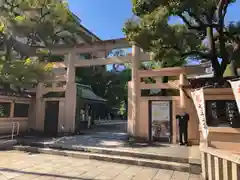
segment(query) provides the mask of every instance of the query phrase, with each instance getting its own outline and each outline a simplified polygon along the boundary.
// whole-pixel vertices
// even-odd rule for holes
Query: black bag
[[[188,113],[184,113],[183,117],[187,122],[189,119],[189,114]]]

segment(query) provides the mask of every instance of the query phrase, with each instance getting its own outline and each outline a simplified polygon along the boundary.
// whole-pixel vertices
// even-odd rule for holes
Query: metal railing
[[[18,122],[14,122],[10,123],[1,123],[0,126],[0,134],[2,129],[3,131],[3,132],[7,129],[11,129],[11,134],[10,131],[7,133],[3,133],[7,135],[0,135],[0,139],[6,139],[10,138],[12,141],[19,133],[20,123]]]

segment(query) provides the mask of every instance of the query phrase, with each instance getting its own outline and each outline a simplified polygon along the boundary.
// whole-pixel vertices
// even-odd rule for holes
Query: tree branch
[[[40,11],[41,16],[38,22],[39,23],[41,23],[44,18],[49,14],[50,14],[50,11],[48,11],[44,13],[43,12],[43,8],[41,8]]]
[[[224,18],[227,12],[227,9],[230,3],[230,0],[227,0],[227,2],[223,9],[223,12]]]
[[[10,6],[11,11],[15,8],[19,7],[19,4],[15,5],[14,6],[14,2],[11,3],[7,0],[5,0],[5,3]]]
[[[211,60],[211,53],[197,51],[195,50],[191,50],[193,51],[186,52],[181,54],[182,57],[193,56],[198,56],[198,57]]]
[[[238,32],[232,33],[229,32],[229,31],[225,31],[223,32],[224,34],[225,35],[229,38],[236,42],[236,43],[240,45],[240,37],[236,36],[236,35],[240,34]]]
[[[178,15],[184,22],[188,27],[189,29],[202,30],[203,30],[203,27],[199,26],[192,25],[186,17],[183,16],[185,15],[179,14]]]
[[[224,18],[227,12],[228,5],[230,4],[230,0],[219,0],[219,2],[217,8],[217,15],[219,19],[218,20],[219,22],[221,18]]]
[[[199,25],[200,26],[205,26],[205,23],[197,16],[193,13],[189,11],[188,12],[189,16],[193,17],[195,20]]]
[[[217,28],[219,35],[219,40],[220,52],[222,60],[221,64],[220,66],[222,70],[225,70],[228,63],[229,63],[228,54],[226,50],[225,40],[224,35],[224,14],[225,12],[223,11],[225,7],[227,10],[228,3],[227,5],[226,0],[220,0],[217,7],[217,19],[218,17],[219,28]]]
[[[188,12],[189,16],[193,17],[195,20],[199,25],[192,25],[186,17],[183,16],[185,15],[179,14],[178,15],[184,22],[188,27],[190,29],[196,30],[198,31],[202,31],[206,30],[206,27],[218,28],[219,26],[218,24],[207,22],[209,23],[204,23],[202,20],[192,13]]]

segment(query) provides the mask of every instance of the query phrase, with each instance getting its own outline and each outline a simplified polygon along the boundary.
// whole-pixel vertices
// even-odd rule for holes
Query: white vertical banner
[[[206,120],[205,103],[203,88],[200,89],[196,90],[195,90],[191,92],[192,97],[197,113],[199,119],[199,123],[201,127],[202,131],[203,138],[206,139],[207,139],[208,133],[208,128]]]
[[[239,113],[240,113],[240,80],[236,80],[238,81],[229,81],[231,85],[233,93],[235,98]]]

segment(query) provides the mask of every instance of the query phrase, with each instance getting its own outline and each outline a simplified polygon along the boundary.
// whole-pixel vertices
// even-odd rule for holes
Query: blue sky
[[[107,39],[119,38],[124,36],[122,32],[122,28],[125,21],[132,16],[131,7],[132,9],[131,0],[68,0],[71,11],[75,13],[82,20],[82,24],[91,31],[104,40]],[[227,15],[227,20],[233,21],[240,20],[240,0],[237,0],[237,2],[229,8]]]
[[[127,19],[131,17],[131,0],[68,0],[71,11],[75,13],[82,21],[83,25],[102,39],[104,40],[107,39],[111,39],[121,37],[123,37],[122,28],[125,21]]]

